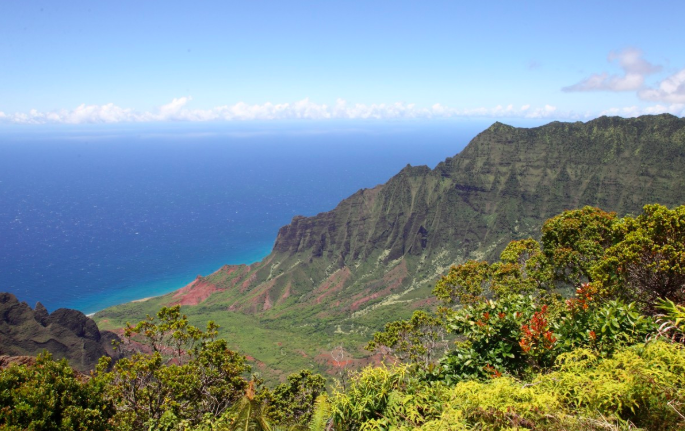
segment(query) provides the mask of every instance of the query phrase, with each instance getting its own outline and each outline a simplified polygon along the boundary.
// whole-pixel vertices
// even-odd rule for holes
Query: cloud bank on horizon
[[[558,114],[556,107],[549,105],[538,108],[525,105],[519,107],[499,105],[491,108],[457,109],[438,104],[426,108],[410,103],[351,104],[341,98],[331,105],[316,103],[307,98],[291,103],[278,103],[248,104],[241,102],[230,105],[224,105],[209,109],[194,109],[187,107],[192,98],[185,96],[173,99],[170,103],[160,106],[155,112],[139,112],[129,108],[122,108],[111,103],[102,105],[89,105],[83,104],[74,109],[45,112],[34,110],[24,113],[7,114],[0,111],[0,122],[23,124],[68,124],[144,122],[162,122],[166,121],[189,122],[269,120],[291,120],[295,119],[316,120],[346,119],[357,120],[426,119],[441,118],[510,117],[535,119],[542,118],[555,118]]]
[[[685,103],[680,103],[678,94],[671,89],[678,85],[672,82],[676,79],[685,80],[685,69],[681,76],[663,84],[659,89],[644,89],[640,92],[649,91],[653,100],[675,101],[670,104],[659,104],[647,107],[630,106],[605,110],[598,112],[584,112],[563,111],[552,105],[533,107],[528,104],[520,106],[508,105],[499,105],[489,108],[483,107],[462,109],[454,108],[437,103],[429,107],[421,107],[411,103],[351,104],[341,98],[331,105],[317,103],[307,98],[291,103],[278,103],[248,104],[241,102],[230,105],[224,105],[209,109],[193,109],[187,106],[193,98],[186,96],[177,98],[153,111],[138,111],[113,104],[95,105],[82,104],[74,109],[66,109],[44,112],[33,109],[27,113],[5,113],[0,110],[0,123],[23,124],[98,124],[172,122],[218,122],[286,120],[329,120],[338,119],[361,120],[418,120],[472,118],[499,118],[569,120],[587,120],[603,115],[633,116],[668,113],[685,117]]]
[[[607,59],[610,64],[619,66],[620,74],[594,73],[574,84],[560,88],[562,93],[586,93],[593,92],[632,93],[642,103],[582,112],[549,104],[534,106],[530,104],[499,104],[493,107],[458,108],[439,103],[428,106],[402,102],[388,103],[351,103],[339,98],[333,104],[320,103],[306,98],[293,102],[250,104],[243,102],[222,105],[206,109],[191,108],[191,96],[177,97],[153,110],[142,111],[110,103],[104,104],[81,104],[75,108],[44,111],[33,109],[27,112],[6,113],[0,110],[0,124],[103,124],[169,122],[223,122],[285,120],[331,120],[338,119],[361,120],[414,120],[479,118],[571,120],[586,120],[605,115],[633,116],[668,113],[678,116],[685,116],[685,67],[650,85],[647,78],[663,71],[664,67],[646,60],[641,49],[628,48],[623,50],[610,52]],[[657,103],[645,107],[645,102]]]

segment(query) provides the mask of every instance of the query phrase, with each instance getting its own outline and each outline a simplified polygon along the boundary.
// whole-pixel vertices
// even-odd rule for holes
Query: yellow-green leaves
[[[471,260],[459,266],[452,266],[447,275],[443,276],[437,283],[433,291],[434,295],[445,303],[450,304],[458,303],[467,304],[478,301],[482,296],[490,290],[492,279],[492,270],[488,262]]]
[[[614,227],[622,239],[606,251],[605,258],[591,270],[594,277],[601,282],[604,289],[613,295],[637,302],[645,312],[655,314],[659,299],[668,299],[681,304],[685,301],[685,205],[672,210],[660,205],[646,205],[642,214],[635,218],[625,217]]]
[[[617,233],[613,228],[617,221],[616,214],[603,211],[597,208],[587,206],[578,210],[567,211],[546,221],[542,228],[542,242],[544,253],[552,267],[555,279],[562,282],[568,283],[577,287],[581,282],[591,280],[591,269],[604,254],[605,250],[615,243]]]

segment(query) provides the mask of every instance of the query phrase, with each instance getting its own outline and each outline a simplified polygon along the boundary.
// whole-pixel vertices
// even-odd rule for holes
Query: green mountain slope
[[[565,210],[590,205],[624,214],[639,212],[644,204],[656,202],[669,206],[685,203],[685,120],[667,114],[629,119],[603,117],[586,123],[553,123],[533,129],[518,128],[496,123],[476,137],[459,155],[447,159],[434,169],[407,166],[385,184],[361,190],[341,202],[334,210],[311,217],[296,217],[279,231],[272,253],[261,262],[248,266],[226,266],[206,277],[201,277],[180,291],[144,302],[122,305],[97,313],[95,319],[106,328],[118,327],[126,320],[137,320],[161,305],[181,303],[188,306],[184,310],[196,323],[211,318],[223,325],[224,335],[241,350],[256,358],[263,370],[291,370],[303,366],[333,369],[347,365],[349,361],[365,363],[358,346],[385,322],[409,315],[413,309],[431,307],[430,291],[437,276],[453,264],[469,258],[493,259],[511,239],[535,236],[544,220]],[[341,342],[348,354],[332,352]]]

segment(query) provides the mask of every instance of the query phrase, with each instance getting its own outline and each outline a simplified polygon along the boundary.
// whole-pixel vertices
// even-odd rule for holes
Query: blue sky
[[[121,123],[321,119],[393,119],[526,118],[584,120],[605,114],[626,116],[665,112],[685,116],[685,50],[682,46],[685,1],[530,2],[386,1],[117,1],[8,1],[0,3],[0,123]]]

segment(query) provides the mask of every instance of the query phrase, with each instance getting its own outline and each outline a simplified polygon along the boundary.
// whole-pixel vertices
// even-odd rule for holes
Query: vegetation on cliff
[[[146,301],[113,307],[94,316],[103,329],[121,328],[131,318],[141,319],[162,307],[181,304],[192,323],[202,326],[208,318],[222,325],[221,335],[259,362],[255,363],[264,376],[275,382],[304,367],[335,375],[345,366],[363,366],[377,360],[362,349],[369,337],[391,320],[410,319],[414,310],[428,311],[437,303],[431,292],[437,279],[454,263],[495,259],[512,239],[540,238],[540,228],[545,220],[565,210],[592,205],[622,215],[639,213],[644,205],[654,201],[672,207],[685,201],[685,120],[667,114],[627,119],[603,117],[584,123],[553,123],[537,128],[515,128],[497,122],[477,136],[462,152],[433,168],[408,166],[384,184],[355,193],[332,210],[312,217],[296,217],[279,231],[272,253],[254,265],[227,266],[208,276],[199,278],[181,291]],[[576,277],[585,269],[569,255],[570,272],[567,277]],[[333,360],[333,351],[345,353],[341,360]]]

